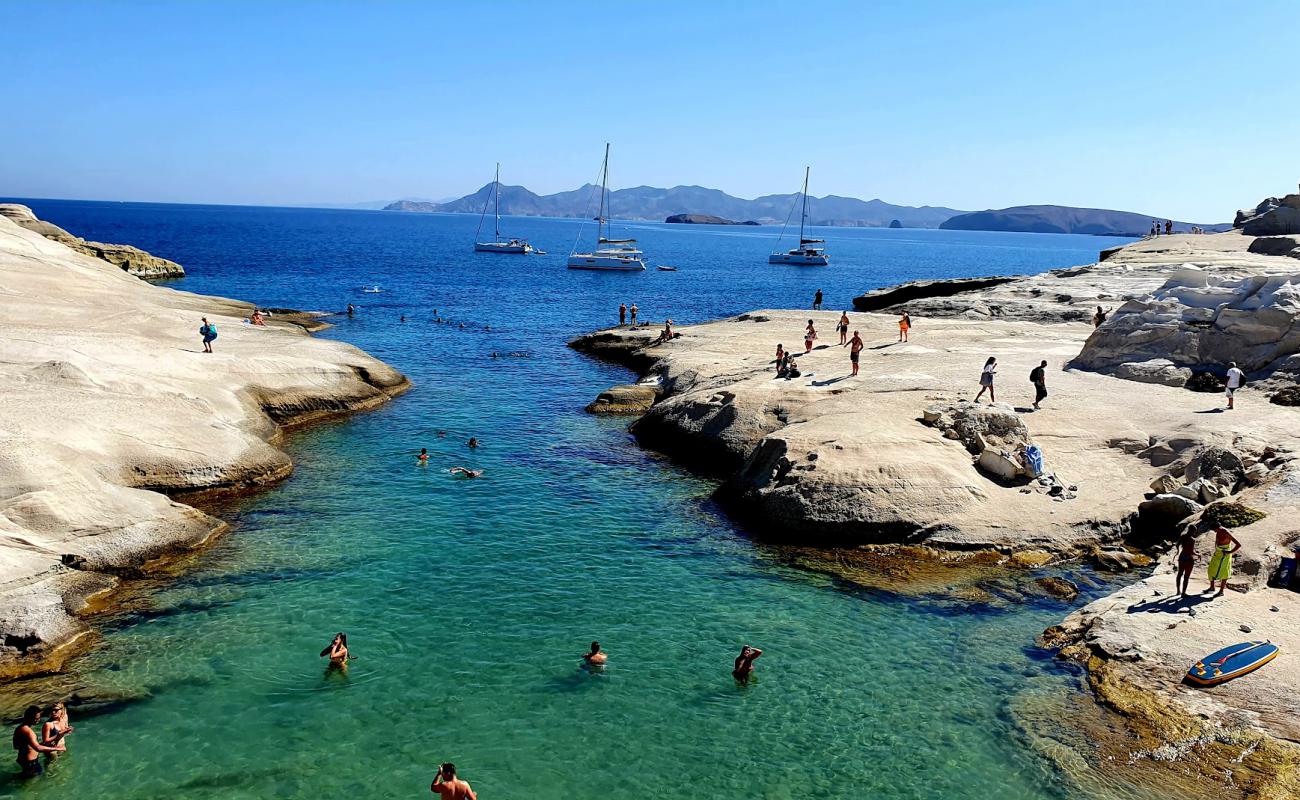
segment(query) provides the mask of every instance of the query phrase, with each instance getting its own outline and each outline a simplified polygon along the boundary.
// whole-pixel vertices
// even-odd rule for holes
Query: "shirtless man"
[[[34,728],[40,721],[41,713],[39,706],[29,706],[24,713],[22,723],[13,731],[13,746],[17,753],[17,762],[22,772],[22,777],[33,777],[41,775],[44,771],[39,759],[41,753],[55,752],[58,748],[52,744],[42,743],[38,738]],[[52,740],[55,745],[64,734],[60,733]]]
[[[601,651],[599,641],[593,641],[589,652],[582,655],[582,659],[587,666],[602,666],[606,664],[607,660],[607,655]]]
[[[747,682],[754,672],[753,662],[762,655],[762,650],[748,645],[744,645],[739,656],[735,659],[733,671],[733,677],[738,681],[743,682]]]
[[[860,353],[864,346],[864,343],[860,336],[859,332],[855,330],[851,342],[850,350],[851,368],[852,366],[851,376],[857,376],[859,372],[859,365]]]
[[[460,466],[456,466],[449,469],[449,472],[454,475],[462,476],[468,478],[477,478],[483,474],[483,470],[473,470]]]
[[[837,326],[837,330],[839,334],[839,343],[843,346],[847,345],[848,332],[850,321],[846,311],[842,313]]]
[[[456,770],[455,765],[449,762],[442,764],[430,787],[432,792],[447,800],[477,800],[477,796],[468,783],[456,777]]]

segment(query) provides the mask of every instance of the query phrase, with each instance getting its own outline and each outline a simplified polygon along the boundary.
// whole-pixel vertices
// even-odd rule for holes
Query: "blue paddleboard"
[[[1217,685],[1249,673],[1269,662],[1279,653],[1279,647],[1267,641],[1242,642],[1228,646],[1205,657],[1192,666],[1187,673],[1186,680],[1191,683],[1202,686],[1210,686]]]

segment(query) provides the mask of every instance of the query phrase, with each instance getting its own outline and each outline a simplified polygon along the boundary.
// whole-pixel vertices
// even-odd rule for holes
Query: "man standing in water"
[[[592,641],[589,653],[583,654],[582,658],[586,666],[602,666],[606,664],[607,660],[607,655],[601,651],[600,643],[597,641]]]
[[[22,777],[33,777],[41,775],[44,771],[39,759],[40,753],[48,753],[56,751],[57,747],[48,745],[39,741],[34,728],[40,721],[41,713],[39,706],[28,706],[23,715],[23,722],[14,730],[12,742],[17,754],[17,762],[22,772]],[[55,738],[61,738],[61,734]]]
[[[445,800],[477,800],[476,795],[468,783],[456,777],[456,769],[453,763],[448,762],[442,764],[430,787],[431,791]]]
[[[733,676],[737,681],[744,682],[748,682],[754,671],[753,662],[762,655],[762,650],[748,645],[744,645],[739,656],[735,659],[733,671]]]
[[[860,353],[864,346],[864,343],[858,331],[855,330],[850,344],[851,376],[857,376],[859,372],[859,365]]]
[[[814,296],[813,307],[812,305],[813,310],[820,310],[823,300],[823,293],[821,289],[817,289]]]

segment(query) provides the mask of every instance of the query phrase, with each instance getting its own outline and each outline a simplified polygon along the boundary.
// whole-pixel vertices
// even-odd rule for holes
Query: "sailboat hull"
[[[783,264],[805,266],[828,266],[829,262],[828,256],[824,254],[778,253],[770,254],[769,263],[774,264]]]
[[[475,252],[486,252],[506,254],[528,254],[534,251],[532,246],[526,243],[488,242],[476,242],[474,248]]]
[[[624,256],[611,256],[596,254],[572,254],[568,259],[567,265],[569,269],[612,271],[643,271],[647,268],[640,258]]]

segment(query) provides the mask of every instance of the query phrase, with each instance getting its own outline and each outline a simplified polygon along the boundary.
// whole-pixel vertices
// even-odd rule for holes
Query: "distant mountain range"
[[[643,186],[611,191],[609,216],[621,219],[662,221],[669,216],[684,214],[703,214],[733,220],[752,220],[764,223],[781,224],[798,212],[794,208],[799,194],[768,195],[751,200],[734,197],[719,190],[695,186],[679,186],[667,189]],[[811,224],[857,227],[887,227],[895,219],[904,227],[936,228],[945,220],[963,212],[954,209],[928,206],[916,207],[893,205],[877,199],[867,201],[837,196],[809,197],[808,211]],[[521,186],[502,185],[499,206],[503,215],[593,218],[598,212],[599,187],[588,184],[574,190],[548,195],[538,195]],[[385,206],[387,210],[422,212],[479,213],[490,198],[492,187],[490,182],[475,193],[445,203],[398,201]]]
[[[945,220],[939,225],[940,229],[1051,233],[1066,233],[1139,237],[1149,233],[1154,217],[1130,212],[1049,205],[1029,205],[960,214]],[[1193,225],[1213,232],[1231,229],[1231,223],[1200,224],[1174,221],[1175,232],[1188,232]],[[1165,220],[1160,217],[1161,231]]]

